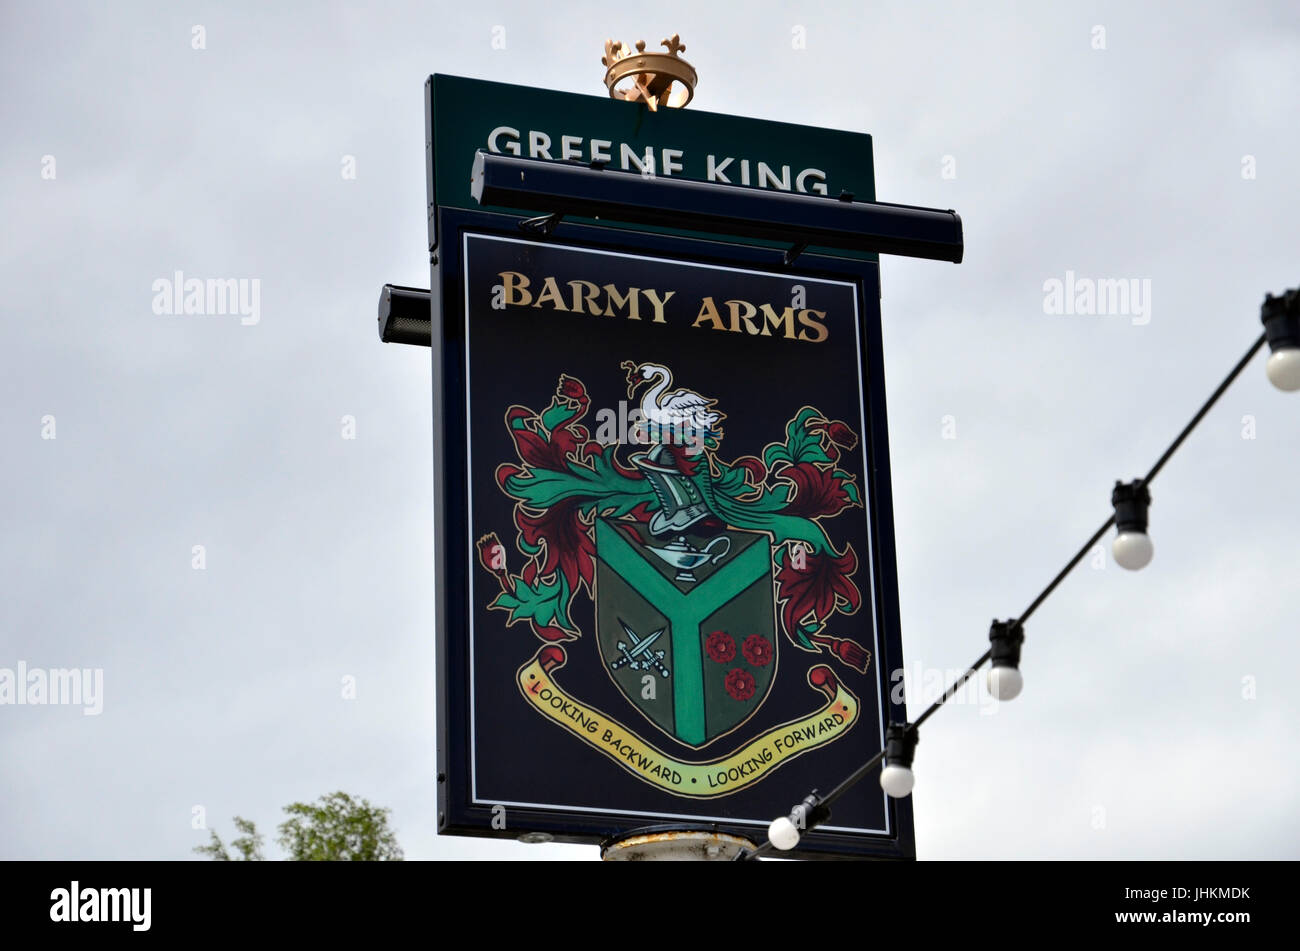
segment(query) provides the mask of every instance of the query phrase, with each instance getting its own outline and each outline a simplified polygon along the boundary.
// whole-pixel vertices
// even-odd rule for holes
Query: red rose
[[[746,638],[742,646],[742,652],[746,660],[754,666],[759,667],[767,666],[773,660],[773,649],[769,640],[761,635],[755,634]]]
[[[851,449],[857,444],[857,436],[845,423],[838,421],[833,421],[826,427],[826,433],[834,444]]]
[[[507,574],[505,558],[506,551],[499,541],[496,533],[490,533],[479,538],[477,542],[478,555],[482,566],[499,577],[503,577]]]
[[[717,630],[709,635],[705,645],[708,656],[717,663],[725,663],[734,659],[736,652],[735,642],[729,634],[721,630]]]
[[[853,503],[845,487],[848,483],[835,473],[808,462],[800,462],[783,469],[779,478],[791,483],[794,488],[794,495],[782,514],[809,518],[832,517]],[[832,447],[828,455],[838,458],[837,451]]]
[[[573,402],[582,402],[587,396],[584,385],[579,381],[562,374],[557,393],[563,399]]]
[[[734,668],[727,673],[725,680],[725,688],[730,696],[736,700],[743,701],[750,699],[755,691],[755,679],[752,674],[740,668]]]

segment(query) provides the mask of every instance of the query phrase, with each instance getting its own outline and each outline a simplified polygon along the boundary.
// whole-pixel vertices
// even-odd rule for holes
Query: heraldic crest
[[[835,635],[861,607],[858,554],[850,543],[837,548],[822,525],[864,504],[850,454],[860,438],[848,425],[803,405],[785,425],[783,434],[756,453],[725,461],[720,454],[725,416],[715,400],[676,385],[667,365],[624,361],[629,400],[639,400],[622,443],[591,427],[589,391],[581,380],[562,374],[546,408],[508,407],[504,417],[518,458],[498,465],[495,483],[514,504],[515,549],[525,560],[517,574],[495,530],[478,537],[479,564],[498,582],[489,607],[505,613],[507,626],[527,625],[540,643],[517,674],[517,685],[527,703],[643,780],[677,796],[726,796],[753,784],[784,762],[846,734],[859,715],[857,696],[844,681],[863,680],[871,654],[857,641]],[[759,711],[776,681],[781,648],[823,655],[806,672],[810,712],[747,738],[754,728],[738,733],[740,747],[704,760],[669,754],[609,714],[568,693],[556,680],[571,651],[594,639],[602,667],[635,711],[688,754],[736,732]],[[591,598],[595,629],[582,631],[571,618],[575,598]]]

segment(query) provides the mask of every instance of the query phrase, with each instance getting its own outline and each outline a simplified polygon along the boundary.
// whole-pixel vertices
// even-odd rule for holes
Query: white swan
[[[645,420],[661,427],[687,428],[705,435],[717,435],[714,427],[724,416],[712,408],[717,402],[690,390],[679,389],[671,393],[665,393],[672,381],[672,374],[665,366],[646,363],[637,368],[643,380],[659,379],[642,397],[640,411]]]

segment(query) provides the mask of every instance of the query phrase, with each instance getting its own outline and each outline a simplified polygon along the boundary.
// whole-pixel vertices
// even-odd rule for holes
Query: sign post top
[[[635,53],[619,41],[607,40],[601,63],[607,67],[605,83],[612,98],[644,103],[654,112],[660,104],[674,109],[685,107],[692,99],[698,79],[695,69],[678,55],[686,49],[678,34],[674,34],[660,43],[668,52],[645,52],[645,41],[637,40]]]
[[[642,103],[436,74],[426,84],[430,250],[437,246],[435,207],[479,210],[469,188],[476,151],[558,161],[580,161],[653,176],[732,184],[798,194],[836,195],[846,191],[863,201],[875,201],[872,138],[867,134],[682,109],[652,110]]]

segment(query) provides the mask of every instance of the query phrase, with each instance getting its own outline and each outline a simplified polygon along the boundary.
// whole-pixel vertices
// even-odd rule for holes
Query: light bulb
[[[1023,686],[1023,677],[1018,668],[1009,666],[994,666],[989,669],[986,676],[986,683],[990,694],[1000,701],[1010,701],[1019,695]]]
[[[794,848],[799,841],[800,837],[799,831],[789,817],[781,817],[772,821],[768,830],[768,839],[772,846],[779,850],[786,851]]]
[[[882,787],[886,794],[893,798],[902,798],[907,796],[911,791],[914,785],[914,774],[909,767],[891,764],[886,766],[882,771],[880,781]]]
[[[1112,550],[1115,560],[1120,566],[1129,570],[1138,570],[1146,566],[1152,560],[1154,548],[1149,535],[1144,532],[1130,532],[1119,532],[1112,544]]]
[[[1280,347],[1271,354],[1266,364],[1266,374],[1270,382],[1280,390],[1288,392],[1300,390],[1300,347]]]

